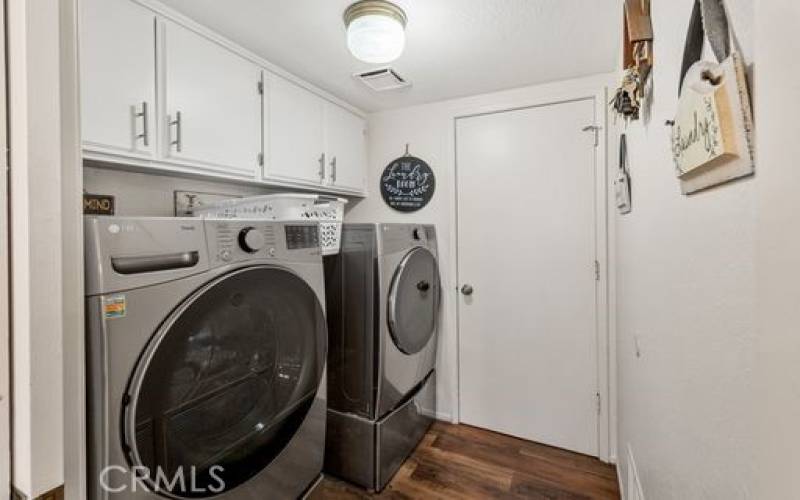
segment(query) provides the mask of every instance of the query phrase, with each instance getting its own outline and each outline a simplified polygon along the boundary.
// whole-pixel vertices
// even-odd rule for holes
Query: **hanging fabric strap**
[[[682,90],[684,80],[691,66],[701,60],[705,40],[707,36],[713,52],[719,63],[731,55],[731,37],[728,19],[722,0],[695,0],[686,40],[679,84],[679,95]]]
[[[731,35],[728,18],[724,7],[723,0],[702,0],[702,16],[704,29],[718,62],[722,62],[730,56],[731,52]]]

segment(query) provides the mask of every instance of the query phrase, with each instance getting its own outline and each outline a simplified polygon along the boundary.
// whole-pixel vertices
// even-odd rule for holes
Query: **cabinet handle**
[[[168,116],[168,123],[169,127],[175,126],[175,139],[170,142],[171,145],[174,145],[177,152],[182,152],[182,116],[180,111],[175,112],[175,119],[171,120]]]
[[[330,164],[331,168],[331,179],[332,183],[335,183],[337,179],[337,157],[334,156]]]
[[[136,118],[142,118],[142,133],[137,135],[136,140],[141,139],[145,147],[149,147],[149,132],[148,109],[148,103],[145,101],[141,103],[141,112],[135,113]]]
[[[319,159],[319,164],[320,168],[318,173],[321,181],[323,181],[325,177],[325,157],[327,156],[323,152]]]

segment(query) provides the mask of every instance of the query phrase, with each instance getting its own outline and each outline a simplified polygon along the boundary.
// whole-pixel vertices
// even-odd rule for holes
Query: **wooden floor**
[[[370,495],[354,486],[326,477],[309,497],[313,500],[340,500],[373,498],[390,499],[548,499],[557,500],[598,499],[620,499],[615,468],[590,457],[463,425],[436,423],[413,454],[402,467],[387,488],[380,495]]]

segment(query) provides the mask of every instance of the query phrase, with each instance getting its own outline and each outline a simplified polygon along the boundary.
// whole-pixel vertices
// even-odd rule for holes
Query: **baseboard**
[[[456,423],[453,419],[452,414],[448,412],[443,412],[435,410],[433,411],[429,408],[420,408],[420,412],[425,416],[440,421],[451,423]]]
[[[627,449],[627,486],[625,489],[624,500],[645,500],[643,490],[639,476],[638,470],[631,445],[628,442]]]
[[[451,413],[444,412],[440,412],[436,411],[434,415],[434,418],[439,421],[442,421],[450,423],[454,423],[453,420]]]

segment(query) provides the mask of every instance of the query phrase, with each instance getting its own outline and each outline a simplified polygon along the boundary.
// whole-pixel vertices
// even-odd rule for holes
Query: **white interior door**
[[[597,365],[596,287],[595,140],[581,129],[595,123],[594,100],[575,101],[457,119],[458,216],[458,260],[460,285],[473,287],[473,293],[463,289],[459,299],[460,411],[461,422],[590,455],[598,456]]]
[[[228,173],[254,177],[258,168],[258,156],[261,152],[261,97],[257,88],[262,77],[261,69],[252,63],[188,29],[171,22],[165,22],[164,38],[166,111],[169,123],[165,124],[168,137],[167,151],[170,158],[188,161]]]

